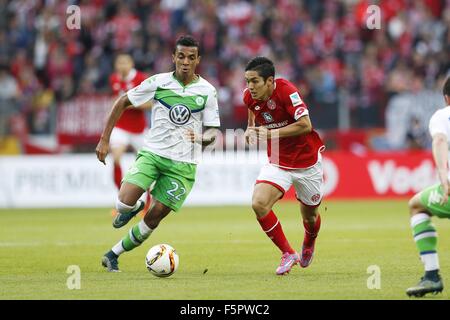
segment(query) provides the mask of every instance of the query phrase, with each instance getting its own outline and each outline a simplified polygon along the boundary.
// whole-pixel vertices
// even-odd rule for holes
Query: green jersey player
[[[440,183],[429,187],[416,194],[409,202],[409,207],[411,218],[411,225],[413,232],[414,239],[424,265],[425,273],[417,285],[407,289],[407,295],[420,297],[428,293],[437,293],[443,291],[443,282],[439,272],[439,261],[437,251],[437,234],[436,229],[431,221],[431,217],[435,216],[439,218],[450,218],[449,183],[450,174],[449,169],[450,114],[450,78],[447,78],[444,85],[443,92],[444,98],[447,106],[436,111],[431,118],[429,124],[429,130],[432,137],[432,148],[433,158],[436,165]]]
[[[179,210],[193,186],[195,180],[196,166],[202,146],[212,143],[215,139],[220,123],[216,91],[210,83],[194,72],[200,61],[199,44],[195,39],[189,36],[183,36],[176,41],[173,57],[175,72],[157,74],[145,80],[138,86],[130,90],[116,101],[113,106],[100,140],[96,149],[97,158],[104,163],[109,147],[110,134],[115,124],[124,110],[130,106],[136,107],[153,100],[151,128],[146,136],[144,147],[139,151],[135,161],[126,174],[121,185],[116,203],[118,214],[113,223],[114,228],[121,228],[145,206],[140,197],[153,183],[152,193],[154,201],[151,207],[140,222],[131,228],[125,237],[103,256],[102,265],[110,271],[118,272],[118,256],[124,252],[134,249],[147,239],[159,224],[170,212]],[[207,129],[202,133],[203,125]]]

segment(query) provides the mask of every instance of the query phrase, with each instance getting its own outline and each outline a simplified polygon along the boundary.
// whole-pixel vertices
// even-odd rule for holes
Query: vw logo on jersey
[[[171,107],[169,111],[169,117],[172,122],[177,125],[182,125],[186,124],[189,120],[191,115],[191,112],[189,108],[184,105],[180,104]]]
[[[266,123],[269,123],[274,121],[273,118],[270,113],[266,112],[263,112],[262,115]]]

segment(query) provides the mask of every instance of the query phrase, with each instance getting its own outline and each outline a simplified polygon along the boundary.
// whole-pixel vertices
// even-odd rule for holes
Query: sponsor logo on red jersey
[[[264,125],[268,129],[278,129],[291,124],[295,122],[302,117],[308,115],[308,108],[301,98],[297,88],[291,83],[284,79],[276,79],[274,91],[267,101],[255,100],[252,98],[248,90],[244,91],[243,101],[247,106],[255,115],[255,122],[260,125]],[[317,162],[319,153],[323,148],[323,143],[315,129],[309,133],[301,135],[281,138],[271,141],[267,148],[269,159],[271,163],[287,169],[304,168],[310,167]]]
[[[271,110],[275,110],[276,106],[276,103],[271,99],[270,98],[267,102],[267,107]]]
[[[297,120],[304,115],[305,115],[305,113],[306,109],[302,107],[301,107],[296,110],[294,115],[294,119]]]
[[[262,115],[266,123],[270,123],[274,121],[274,120],[271,114],[267,112],[263,112]]]
[[[291,94],[290,93],[289,97],[291,101],[293,106],[295,107],[299,105],[303,104],[303,102],[298,92],[295,92]]]

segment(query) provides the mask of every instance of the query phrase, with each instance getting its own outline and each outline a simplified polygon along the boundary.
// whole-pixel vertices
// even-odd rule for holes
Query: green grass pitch
[[[168,217],[142,246],[120,257],[121,273],[107,273],[100,265],[101,256],[127,232],[130,226],[139,220],[133,219],[130,224],[119,230],[112,229],[109,209],[66,209],[0,210],[0,299],[201,299],[238,300],[271,299],[408,299],[404,290],[417,282],[423,273],[409,225],[406,201],[324,201],[321,208],[322,226],[313,263],[307,270],[296,266],[288,276],[276,276],[274,272],[281,254],[261,230],[250,207],[187,207]],[[179,270],[169,278],[155,278],[144,267],[144,257],[149,247],[159,243],[167,243],[175,247],[180,257]],[[277,204],[275,210],[292,245],[300,249],[303,233],[298,204],[285,202]],[[450,287],[450,221],[433,218],[439,234],[438,245],[442,274],[446,285]],[[81,289],[69,290],[66,283],[69,276],[66,269],[71,265],[79,265],[81,272]],[[380,289],[368,289],[367,282],[372,273],[368,273],[368,267],[374,265],[380,268]],[[449,299],[448,288],[442,294],[421,299]]]

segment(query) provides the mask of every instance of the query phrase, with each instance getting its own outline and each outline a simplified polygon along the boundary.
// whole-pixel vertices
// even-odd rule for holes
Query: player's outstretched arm
[[[111,133],[115,125],[122,114],[127,107],[131,105],[127,95],[125,94],[115,101],[112,108],[107,120],[105,127],[103,131],[99,142],[96,148],[96,154],[99,161],[105,164],[105,160],[109,150],[109,142]]]
[[[448,143],[446,135],[442,133],[437,133],[433,135],[432,146],[432,151],[434,160],[436,164],[437,169],[440,182],[443,189],[443,199],[441,200],[441,204],[447,203],[448,199],[449,188],[448,175]]]
[[[261,126],[257,127],[248,127],[247,130],[254,131],[260,141],[262,140],[278,138],[283,138],[302,135],[312,132],[312,125],[309,116],[305,115],[295,122],[285,127],[278,129],[269,130],[265,127]]]
[[[251,145],[255,143],[253,136],[256,133],[254,132],[256,131],[252,130],[255,126],[255,116],[252,111],[248,110],[248,121],[247,128],[244,134],[245,140],[247,144]]]
[[[278,129],[272,130],[271,132],[271,136],[272,138],[276,136],[279,138],[282,138],[303,135],[309,133],[312,131],[312,125],[310,119],[308,115],[304,115],[306,116],[303,116],[295,122],[285,127]]]

